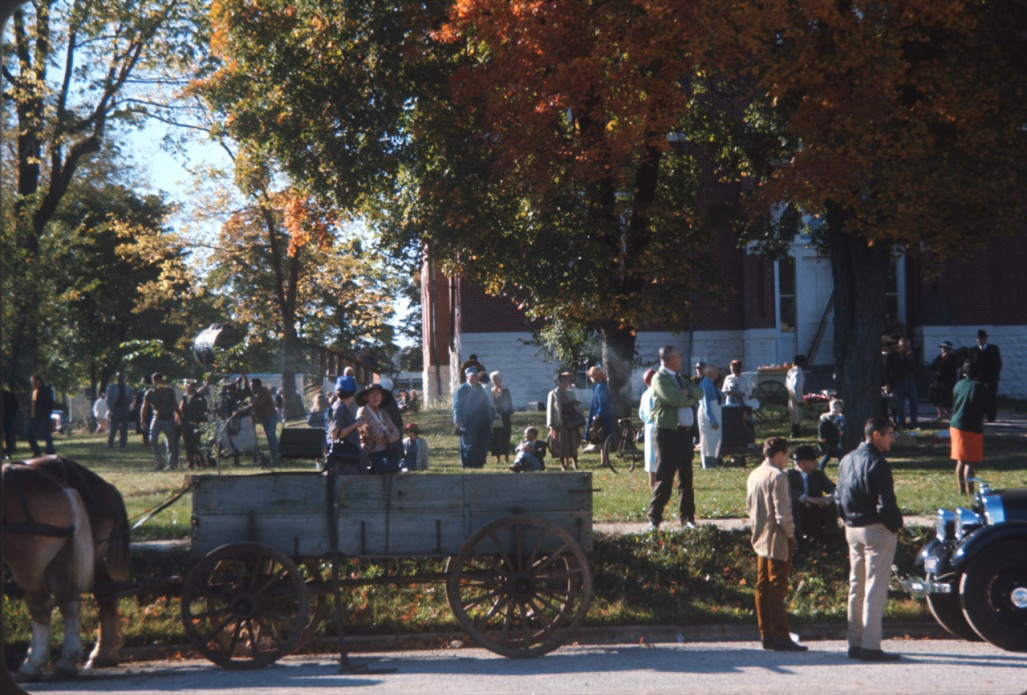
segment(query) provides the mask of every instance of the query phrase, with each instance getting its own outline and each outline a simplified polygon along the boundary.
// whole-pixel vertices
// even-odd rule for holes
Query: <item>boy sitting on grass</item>
[[[534,427],[527,427],[524,433],[524,440],[516,447],[516,454],[514,462],[508,469],[514,472],[536,472],[546,469],[543,462],[547,447],[546,442],[538,440],[538,430]]]

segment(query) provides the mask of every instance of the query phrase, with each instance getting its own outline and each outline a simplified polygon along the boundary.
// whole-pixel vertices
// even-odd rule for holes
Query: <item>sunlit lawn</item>
[[[142,446],[140,436],[132,434],[127,449],[105,449],[105,435],[77,433],[56,438],[57,451],[94,469],[121,489],[133,519],[163,502],[183,486],[189,471],[155,472],[152,452]],[[947,440],[933,438],[934,431],[924,428],[919,437],[901,441],[888,456],[893,468],[899,502],[906,515],[932,515],[936,509],[967,503],[957,495]],[[644,521],[649,495],[648,478],[639,465],[630,472],[630,461],[612,459],[618,473],[600,467],[599,453],[584,453],[579,460],[579,469],[593,472],[595,521]],[[701,518],[744,517],[745,478],[760,459],[754,452],[742,465],[701,470],[697,455],[694,464],[694,482],[697,506]],[[985,461],[978,473],[996,487],[1027,487],[1027,438],[1015,439],[985,436]],[[460,472],[457,443],[447,410],[436,409],[413,414],[406,419],[418,423],[430,446],[430,465],[433,472]],[[182,538],[189,536],[190,498],[188,494],[133,532],[133,539]],[[522,412],[514,414],[514,444],[525,427],[532,424],[544,433],[544,413]],[[240,467],[233,466],[230,459],[222,460],[222,475],[248,474],[262,471],[251,458],[244,456]],[[758,421],[757,440],[787,431],[786,422],[775,428]],[[313,461],[287,461],[277,466],[275,470],[316,470]],[[507,463],[490,456],[485,472],[506,472]],[[813,421],[807,421],[801,443],[815,444]],[[548,474],[560,475],[559,464],[549,461]],[[829,463],[828,476],[835,478],[837,461]],[[194,473],[215,474],[215,469],[205,469]],[[264,445],[262,432],[258,440]]]
[[[753,566],[747,533],[705,526],[694,532],[621,536],[597,534],[593,556],[594,594],[588,624],[674,624],[738,622],[755,624],[752,605]],[[77,433],[55,439],[58,452],[91,467],[120,488],[134,520],[181,490],[190,471],[155,472],[152,454],[133,433],[126,451],[105,449],[106,436]],[[457,629],[445,599],[445,587],[440,585],[362,586],[347,592],[346,623],[350,633],[400,632],[415,633]],[[922,437],[902,443],[888,456],[894,470],[899,503],[907,515],[931,515],[936,508],[967,504],[957,496],[946,441],[935,441],[926,429]],[[799,557],[793,569],[790,611],[797,623],[844,619],[847,564],[844,543]],[[647,475],[640,469],[629,471],[630,462],[614,460],[618,473],[599,468],[599,454],[582,454],[579,468],[593,472],[595,521],[644,521],[649,495]],[[696,498],[700,518],[744,517],[745,478],[760,459],[753,454],[741,465],[703,471],[695,461]],[[176,597],[121,602],[129,645],[184,643]],[[986,462],[979,472],[996,487],[1027,486],[1024,464],[1027,440],[985,437]],[[457,443],[447,410],[430,410],[407,417],[421,426],[431,449],[431,471],[460,473]],[[142,585],[188,571],[193,563],[187,548],[164,552],[137,552],[133,557],[133,580]],[[188,538],[191,510],[189,493],[134,531],[133,540]],[[372,563],[353,560],[346,572],[366,576],[443,570],[441,560],[400,560]],[[9,643],[23,649],[28,640],[28,618],[22,601],[7,601],[5,607]],[[904,574],[916,571],[912,560],[930,530],[910,528],[902,533],[896,563]],[[922,604],[895,594],[889,602],[888,617],[901,620],[928,618]],[[544,431],[544,413],[519,412],[514,415],[514,436],[530,424]],[[222,475],[250,474],[263,470],[245,456],[240,467],[223,461]],[[283,462],[276,470],[316,470],[312,461]],[[759,423],[757,439],[786,432],[786,422],[775,428]],[[87,600],[83,625],[87,632],[96,628],[93,604]],[[507,464],[490,459],[485,471],[505,472]],[[808,436],[798,443],[812,443],[813,421],[803,427]],[[559,466],[550,464],[547,474],[560,475]],[[827,472],[834,478],[837,463],[832,461]],[[331,621],[327,621],[321,633],[332,633]],[[673,502],[668,509],[668,519],[674,519]],[[212,468],[200,474],[218,474]]]

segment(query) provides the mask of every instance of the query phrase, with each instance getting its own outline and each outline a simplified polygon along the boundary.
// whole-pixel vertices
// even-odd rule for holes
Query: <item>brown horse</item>
[[[50,658],[50,620],[55,601],[60,610],[64,621],[64,638],[59,659],[55,666],[55,674],[64,676],[76,674],[82,655],[79,615],[80,595],[89,588],[94,572],[94,548],[87,512],[79,494],[48,474],[26,466],[5,464],[2,469],[4,502],[4,561],[10,569],[15,583],[25,591],[25,599],[33,622],[32,642],[25,660],[16,675],[17,680],[34,680],[40,677]]]
[[[79,493],[85,505],[91,526],[95,553],[95,571],[93,585],[93,594],[98,606],[99,622],[97,641],[86,665],[86,669],[113,666],[120,662],[119,651],[125,642],[119,618],[117,600],[111,596],[115,590],[114,582],[128,581],[130,570],[130,528],[123,497],[115,487],[94,472],[72,460],[58,456],[47,456],[25,461],[26,466],[49,473]]]

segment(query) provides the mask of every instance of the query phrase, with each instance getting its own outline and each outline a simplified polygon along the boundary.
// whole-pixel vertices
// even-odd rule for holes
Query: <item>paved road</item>
[[[171,692],[211,695],[323,695],[341,693],[388,695],[478,693],[493,695],[605,694],[736,695],[755,692],[760,695],[847,694],[1016,695],[1027,693],[1027,655],[1003,652],[985,644],[946,640],[892,640],[885,641],[884,649],[904,654],[902,661],[891,664],[866,664],[845,658],[842,641],[810,641],[811,651],[803,654],[765,652],[754,642],[715,642],[647,645],[629,644],[566,647],[537,660],[510,660],[478,648],[356,654],[352,661],[376,669],[395,669],[389,673],[338,674],[338,658],[306,656],[290,657],[261,671],[226,672],[203,661],[153,662],[87,674],[73,681],[25,684],[27,693],[58,695],[92,692],[122,695],[165,695]]]

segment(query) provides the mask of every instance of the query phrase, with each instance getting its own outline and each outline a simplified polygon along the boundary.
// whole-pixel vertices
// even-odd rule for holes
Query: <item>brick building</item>
[[[638,332],[636,350],[644,368],[656,362],[657,348],[668,343],[678,345],[686,355],[726,366],[729,361],[740,357],[748,371],[758,366],[790,362],[797,353],[811,355],[816,385],[830,386],[833,357],[833,315],[846,308],[830,306],[833,285],[829,260],[819,257],[806,238],[795,236],[787,260],[775,261],[738,247],[726,234],[715,241],[714,251],[723,279],[735,291],[723,298],[695,297],[693,324]],[[1004,356],[1000,394],[1022,398],[1027,397],[1027,272],[1027,234],[994,237],[977,255],[945,261],[939,275],[928,274],[926,260],[896,253],[888,291],[888,306],[927,363],[936,355],[938,342],[949,339],[957,346],[973,346],[978,328],[985,328]],[[473,353],[489,369],[503,371],[517,407],[544,400],[557,367],[536,354],[527,320],[511,300],[487,296],[480,286],[442,275],[429,260],[422,275],[424,387],[427,400],[448,399],[457,376],[452,368]],[[640,392],[641,378],[631,381]]]

